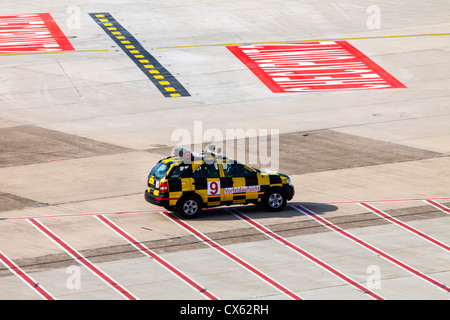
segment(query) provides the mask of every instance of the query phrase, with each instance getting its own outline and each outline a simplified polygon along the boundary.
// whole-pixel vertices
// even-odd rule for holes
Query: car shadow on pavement
[[[289,202],[283,210],[278,212],[272,212],[265,210],[261,205],[238,205],[226,207],[211,208],[203,209],[202,213],[196,218],[193,220],[204,221],[225,221],[234,219],[238,219],[231,213],[235,210],[248,216],[253,219],[282,218],[288,218],[301,216],[305,215],[293,207],[298,206],[303,206],[305,207],[315,214],[324,214],[328,212],[333,212],[338,210],[337,206],[324,203],[306,202]],[[184,220],[176,214],[173,214],[180,219]],[[191,219],[187,219],[188,222]]]

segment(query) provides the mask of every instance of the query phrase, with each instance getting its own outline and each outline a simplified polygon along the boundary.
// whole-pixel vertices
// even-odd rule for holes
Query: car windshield
[[[164,177],[167,172],[169,165],[168,165],[161,162],[154,166],[150,173],[150,176],[154,174],[155,178],[160,179]]]

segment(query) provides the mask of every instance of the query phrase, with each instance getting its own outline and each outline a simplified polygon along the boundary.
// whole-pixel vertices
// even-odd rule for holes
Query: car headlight
[[[286,182],[289,184],[287,185],[291,185],[291,181],[289,177],[286,177]]]

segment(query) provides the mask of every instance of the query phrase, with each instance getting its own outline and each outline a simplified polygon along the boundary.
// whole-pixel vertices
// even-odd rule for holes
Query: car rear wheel
[[[276,212],[274,211],[279,211],[283,210],[286,205],[287,201],[285,192],[281,189],[270,189],[265,195],[263,199],[263,206],[269,211]]]
[[[202,204],[198,197],[192,196],[187,196],[183,198],[177,203],[177,212],[183,217],[189,219],[196,218],[200,213],[202,209]]]

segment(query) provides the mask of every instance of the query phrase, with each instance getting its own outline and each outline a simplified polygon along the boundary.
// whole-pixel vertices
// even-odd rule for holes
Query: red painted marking
[[[302,206],[298,205],[294,205],[293,208],[297,210],[303,214],[315,220],[326,227],[332,230],[337,232],[342,235],[359,245],[367,249],[393,263],[414,275],[428,282],[449,293],[450,293],[450,288],[436,280],[428,276],[404,263],[390,255],[371,245],[359,238],[353,235],[334,224],[322,217],[316,214],[312,211]]]
[[[290,290],[285,287],[281,284],[272,279],[260,271],[218,244],[218,243],[212,240],[202,233],[186,223],[172,216],[167,212],[160,211],[161,215],[162,214],[192,234],[197,238],[210,247],[218,251],[225,256],[246,269],[257,276],[277,289],[289,297],[296,300],[302,300],[302,298]]]
[[[450,200],[450,197],[439,197],[437,198],[425,198],[427,199],[419,198],[412,198],[392,199],[386,199],[372,200],[368,200],[360,201],[362,200],[354,201],[342,201],[330,202],[322,203],[325,204],[358,204],[362,202],[370,203],[383,202],[399,202],[418,201],[439,200]]]
[[[368,209],[379,216],[405,229],[406,230],[411,232],[436,245],[448,251],[450,251],[450,246],[447,245],[416,229],[387,214],[373,206],[363,202],[359,204]]]
[[[155,213],[161,211],[157,209],[155,210],[150,210],[128,211],[106,212],[86,213],[64,214],[53,215],[37,216],[11,217],[0,217],[0,221],[5,220],[26,220],[34,218],[35,219],[53,218],[76,217],[88,216],[97,215],[111,215],[128,214],[132,214]],[[352,201],[343,201],[327,202],[317,203],[320,204],[358,204],[362,202],[376,203],[377,202],[395,202],[416,201],[420,201],[441,200],[450,200],[450,197],[440,197],[436,198],[425,198],[427,199],[419,198],[391,199],[372,200],[368,200],[360,201],[362,200]],[[217,210],[214,208],[205,208],[202,210]]]
[[[403,84],[397,80],[366,56],[346,41],[324,41],[315,42],[288,44],[230,46],[226,47],[242,62],[274,93],[355,90],[394,88],[406,88]]]
[[[246,222],[264,234],[285,245],[289,248],[315,263],[316,264],[332,274],[363,292],[378,300],[383,300],[385,299],[355,281],[339,271],[318,258],[304,250],[260,224],[246,215],[235,209],[230,211],[234,215],[240,219]]]
[[[0,16],[0,53],[38,52],[63,51],[73,51],[74,49],[52,17],[49,13],[33,13],[28,14]]]
[[[137,249],[149,257],[155,260],[156,262],[188,284],[200,293],[201,293],[211,300],[219,300],[216,296],[190,278],[182,272],[151,250],[145,246],[140,242],[114,223],[109,219],[101,215],[97,215],[96,217],[107,226],[113,230],[132,245]]]
[[[129,292],[114,280],[104,273],[88,260],[77,251],[65,242],[49,229],[41,223],[35,219],[29,219],[28,221],[46,236],[57,244],[71,256],[90,270],[94,274],[104,281],[119,293],[128,299],[133,300],[137,299],[134,295]]]
[[[0,251],[0,262],[2,262],[5,266],[7,268],[13,273],[19,277],[22,280],[30,287],[34,290],[43,298],[47,300],[54,300],[55,298],[46,290],[39,284],[34,280],[27,274],[17,265],[10,259]]]
[[[424,201],[441,210],[442,211],[450,214],[450,209],[443,205],[433,200],[429,199],[428,200],[424,200]]]

